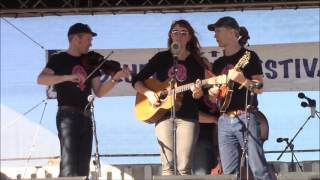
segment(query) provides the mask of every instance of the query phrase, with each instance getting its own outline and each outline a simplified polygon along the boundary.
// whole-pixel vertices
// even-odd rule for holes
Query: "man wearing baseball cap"
[[[239,25],[235,19],[231,17],[227,16],[225,17],[223,17],[219,19],[216,23],[208,25],[208,29],[211,31],[215,31],[216,26],[217,27],[220,28],[218,27],[233,28],[231,29],[239,30],[240,29]]]
[[[98,35],[86,24],[80,23],[76,23],[70,27],[67,34],[69,42],[69,46],[67,51],[58,53],[51,56],[43,71],[39,75],[37,80],[38,84],[50,86],[54,86],[57,92],[58,109],[56,117],[56,121],[60,143],[60,150],[61,156],[59,177],[76,176],[89,176],[89,167],[91,155],[93,134],[92,129],[92,119],[89,105],[93,102],[89,99],[93,90],[95,96],[102,97],[106,95],[117,83],[122,77],[128,77],[130,73],[127,67],[119,71],[114,74],[111,80],[101,83],[99,71],[94,72],[89,78],[90,70],[85,68],[81,60],[81,56],[87,54],[91,45],[93,37]]]
[[[93,32],[90,27],[86,24],[81,23],[77,23],[73,25],[69,28],[68,32],[68,36],[72,35],[73,34],[86,33],[91,34],[93,37],[98,35],[96,34],[98,33]]]
[[[219,97],[220,89],[216,86],[209,89],[209,95],[212,97],[211,100],[220,104],[220,110],[221,114],[218,120],[218,131],[219,151],[224,174],[236,174],[240,175],[240,160],[241,154],[238,147],[241,147],[242,151],[248,153],[248,160],[250,168],[255,179],[271,180],[271,174],[269,173],[267,164],[263,150],[263,142],[265,139],[260,139],[260,132],[256,114],[258,105],[257,94],[263,93],[263,76],[262,67],[258,55],[253,51],[249,50],[244,47],[249,37],[248,32],[244,27],[240,27],[237,21],[231,17],[227,16],[221,18],[213,24],[208,25],[208,29],[215,32],[215,39],[224,52],[223,56],[214,61],[211,68],[215,76],[227,74],[229,79],[227,91],[230,98],[225,97],[223,98]],[[250,112],[247,108],[247,102],[252,102]],[[247,96],[248,91],[253,93]],[[245,157],[245,153],[242,153],[242,157]]]

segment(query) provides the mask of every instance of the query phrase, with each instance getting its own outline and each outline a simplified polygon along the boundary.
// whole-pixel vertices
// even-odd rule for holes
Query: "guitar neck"
[[[239,63],[235,65],[234,68],[235,70],[239,71],[241,66],[241,64]]]
[[[175,88],[175,92],[178,93],[184,92],[191,89],[191,87],[195,84],[193,83],[187,83],[189,84],[182,85],[178,87]],[[208,84],[208,79],[203,79],[205,80],[201,80],[201,86],[203,86]],[[173,90],[171,90],[169,94],[171,95],[173,92]]]

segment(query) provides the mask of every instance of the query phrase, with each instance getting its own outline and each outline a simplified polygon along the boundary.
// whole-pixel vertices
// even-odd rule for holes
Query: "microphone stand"
[[[316,111],[315,112],[315,113],[319,120],[320,120],[320,112]]]
[[[177,171],[176,148],[176,128],[177,130],[176,123],[176,101],[176,93],[175,84],[177,81],[177,55],[174,54],[173,57],[173,76],[170,82],[170,90],[172,90],[172,92],[171,97],[172,95],[171,101],[172,105],[171,110],[171,117],[170,117],[172,121],[173,131],[172,133],[173,137],[173,157],[174,171],[174,175],[177,175]]]
[[[9,128],[13,125],[19,120],[21,119],[29,113],[35,109],[43,103],[45,103],[45,107],[47,103],[48,98],[49,99],[48,97],[42,100],[37,104],[33,106],[25,112],[20,115],[12,121],[12,122],[5,126],[5,129]]]
[[[247,121],[245,125],[244,126],[244,131],[246,132],[243,132],[244,136],[244,145],[242,149],[242,154],[240,162],[240,180],[242,177],[241,167],[243,167],[244,163],[245,161],[246,163],[246,179],[249,180],[249,165],[248,146],[248,138],[250,133],[249,130],[250,120],[251,122],[250,114],[248,113],[256,113],[254,112],[258,110],[252,106],[253,102],[254,94],[252,86],[251,89],[249,86],[246,91],[246,105],[245,114]],[[250,101],[248,104],[247,100],[248,94],[250,90]]]
[[[41,126],[38,126],[38,128],[37,128],[35,133],[33,137],[33,142],[31,147],[29,153],[26,164],[25,163],[25,168],[24,172],[23,177],[25,177],[30,160],[33,157],[31,157],[35,147],[36,147],[36,140],[39,134],[39,128]],[[25,115],[30,112],[38,106],[44,102],[44,106],[41,116],[39,123],[41,125],[47,105],[47,99],[42,100],[39,104],[38,104],[31,108],[30,110],[26,111],[23,115]],[[22,117],[24,116],[20,116]],[[16,120],[18,120],[17,118]]]
[[[101,177],[101,170],[100,157],[98,145],[98,140],[96,130],[96,123],[94,115],[94,106],[93,104],[94,98],[93,98],[90,103],[90,100],[87,106],[86,105],[85,112],[88,106],[90,106],[90,111],[92,123],[93,124],[92,127],[93,134],[95,142],[95,155],[94,153],[95,160],[94,158],[93,163],[95,167],[95,171],[97,176],[96,179],[98,179],[98,177]]]
[[[295,157],[296,160],[299,167],[302,173],[303,171],[302,167],[299,163],[295,155],[294,156],[293,146],[293,142],[297,136],[306,124],[311,118],[314,118],[314,115],[311,114],[306,120],[303,125],[302,125],[294,136],[290,141],[290,142],[285,141],[287,142],[287,146],[285,148],[281,153],[277,159],[277,160],[281,160],[280,159],[284,153],[289,147],[291,151],[292,152],[292,156]],[[293,159],[292,157],[291,164],[291,170],[293,170]],[[318,117],[320,120],[319,112],[315,111],[317,112],[315,113]],[[291,147],[292,145],[292,149]]]
[[[288,140],[284,140],[289,148],[290,148],[291,152],[291,161],[290,165],[289,172],[294,172],[295,170],[294,161],[294,157],[302,173],[303,171],[302,166],[300,164],[297,158],[294,153],[294,146],[292,142],[291,143],[291,140],[289,144]]]

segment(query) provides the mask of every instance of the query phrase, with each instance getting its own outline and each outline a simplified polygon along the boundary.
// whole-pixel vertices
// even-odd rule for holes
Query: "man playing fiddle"
[[[103,97],[119,82],[121,78],[130,76],[130,72],[128,68],[124,68],[121,70],[114,73],[111,79],[102,83],[100,80],[100,75],[98,71],[88,78],[88,76],[91,72],[87,68],[86,70],[80,60],[82,55],[88,53],[93,37],[98,35],[92,31],[88,25],[80,23],[76,23],[69,28],[68,34],[69,46],[66,52],[61,52],[52,56],[49,60],[43,71],[39,75],[37,80],[38,84],[47,85],[54,85],[57,92],[58,109],[56,117],[56,121],[60,143],[61,162],[60,163],[60,177],[73,176],[88,176],[89,172],[89,168],[92,146],[92,140],[93,136],[92,131],[92,123],[90,115],[84,113],[85,107],[88,103],[87,97],[93,92],[98,97]]]

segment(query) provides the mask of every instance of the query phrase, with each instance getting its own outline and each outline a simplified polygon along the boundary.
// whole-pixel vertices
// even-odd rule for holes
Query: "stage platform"
[[[102,165],[101,170],[101,175],[98,179],[94,170],[94,166],[91,166],[91,170],[90,179],[113,180],[221,180],[232,180],[237,179],[232,175],[227,175],[213,176],[209,175],[203,176],[160,176],[161,172],[161,164],[128,164],[124,165]],[[295,172],[290,172],[290,162],[269,162],[269,165],[274,171],[275,176],[280,180],[320,180],[320,163],[319,159],[314,161],[306,161],[300,162],[303,171],[302,173],[298,165],[299,164],[295,164]],[[66,180],[83,179],[83,177],[65,178],[57,178],[59,170],[59,166],[57,164],[54,166],[30,167],[23,176],[23,172],[25,171],[25,167],[18,168],[16,167],[1,167],[1,180],[8,179],[53,179]]]

